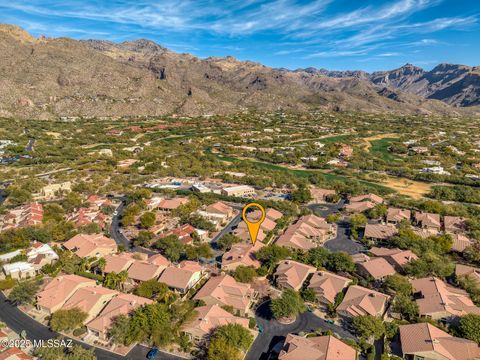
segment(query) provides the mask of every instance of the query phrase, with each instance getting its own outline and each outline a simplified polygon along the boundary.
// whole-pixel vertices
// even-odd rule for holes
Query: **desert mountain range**
[[[229,113],[250,109],[269,111],[280,109],[298,111],[319,108],[343,111],[385,112],[411,114],[467,115],[480,113],[480,67],[471,67],[463,65],[441,64],[429,71],[407,64],[395,70],[370,73],[359,71],[332,71],[312,68],[292,70],[271,68],[254,62],[238,60],[232,57],[201,59],[192,55],[175,53],[151,41],[142,39],[120,43],[98,40],[79,41],[67,38],[35,38],[20,28],[12,25],[0,25],[0,116],[48,119],[66,116],[98,117],[149,116],[175,113],[192,115]]]

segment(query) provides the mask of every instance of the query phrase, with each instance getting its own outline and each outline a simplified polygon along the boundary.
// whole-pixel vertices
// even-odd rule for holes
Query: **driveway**
[[[0,291],[0,320],[6,324],[11,329],[17,333],[21,333],[24,329],[26,332],[26,337],[30,340],[46,340],[58,337],[60,334],[52,331],[48,328],[25,314],[7,300],[4,294]],[[95,354],[99,360],[144,359],[149,349],[141,345],[137,345],[132,349],[128,355],[124,357],[120,355],[104,350],[95,347]],[[182,360],[183,358],[160,352],[155,359],[164,360]],[[75,343],[79,344],[86,348],[93,348],[86,344],[75,341]]]
[[[320,329],[323,331],[330,330],[343,338],[350,338],[355,340],[354,336],[340,326],[333,324],[328,324],[325,320],[318,317],[310,312],[305,312],[298,317],[294,323],[286,325],[280,323],[274,319],[269,307],[270,299],[260,305],[256,310],[255,316],[257,323],[263,326],[264,330],[256,339],[245,358],[247,360],[266,360],[268,359],[272,349],[277,343],[282,342],[288,333],[311,332]]]

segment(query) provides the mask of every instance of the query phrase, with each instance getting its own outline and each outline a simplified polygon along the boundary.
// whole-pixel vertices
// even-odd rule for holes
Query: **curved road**
[[[28,316],[7,300],[4,294],[0,291],[0,319],[11,329],[17,333],[21,333],[25,329],[27,338],[32,341],[35,340],[46,340],[62,336],[57,333],[52,331],[47,327]],[[83,343],[75,341],[75,343],[79,344],[86,348],[95,348],[95,354],[99,360],[106,360],[145,359],[149,348],[139,345],[135,346],[126,357],[101,349],[93,347]],[[183,360],[183,358],[165,353],[160,352],[155,359],[162,360]]]
[[[320,329],[323,331],[329,330],[343,338],[350,338],[355,340],[354,336],[339,326],[334,324],[329,324],[324,320],[310,312],[301,313],[294,323],[286,325],[278,322],[273,317],[269,307],[271,301],[267,300],[260,305],[256,310],[255,316],[257,323],[265,329],[256,339],[245,358],[247,360],[266,360],[268,359],[272,349],[277,343],[282,342],[288,333],[311,332]]]

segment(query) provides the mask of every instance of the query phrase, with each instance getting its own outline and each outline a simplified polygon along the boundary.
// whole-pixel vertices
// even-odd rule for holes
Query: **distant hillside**
[[[62,116],[114,116],[157,115],[179,113],[194,115],[210,113],[229,113],[247,109],[267,111],[280,109],[301,111],[313,108],[375,112],[438,114],[458,114],[466,111],[449,105],[462,106],[478,105],[479,91],[478,68],[450,65],[440,65],[429,73],[409,65],[393,71],[369,74],[360,71],[344,72],[310,69],[292,71],[270,68],[254,62],[240,61],[232,57],[200,59],[191,55],[172,52],[151,41],[142,39],[118,44],[99,40],[79,41],[66,38],[35,38],[19,28],[11,25],[0,25],[0,117],[31,117],[47,119]]]
[[[362,71],[330,71],[323,69],[318,69],[310,68],[302,70],[296,70],[296,72],[303,71],[335,78],[344,78],[351,77],[371,82],[372,84],[417,95],[423,98],[440,100],[448,104],[458,107],[463,107],[480,105],[480,66],[472,67],[463,65],[445,64],[440,64],[430,71],[426,71],[409,63],[400,68],[388,71],[381,71],[370,74]]]

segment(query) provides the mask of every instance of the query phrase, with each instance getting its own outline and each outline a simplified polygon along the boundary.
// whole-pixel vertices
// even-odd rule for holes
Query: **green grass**
[[[317,141],[326,144],[347,140],[351,138],[352,138],[353,135],[336,135],[332,136],[323,138],[320,137],[315,139],[311,139],[303,141],[295,141],[295,143],[299,143],[300,144],[302,143],[315,142]]]
[[[370,153],[377,156],[381,158],[385,161],[394,161],[399,159],[391,153],[388,149],[391,144],[392,141],[397,140],[394,138],[384,138],[382,139],[370,141],[371,144]]]
[[[215,155],[218,159],[222,161],[235,162],[240,162],[245,161],[255,165],[255,167],[262,169],[266,169],[276,171],[280,171],[301,178],[307,178],[312,175],[320,173],[327,181],[338,181],[343,182],[348,180],[349,178],[346,176],[329,173],[322,172],[321,170],[293,170],[282,166],[253,160],[242,159],[238,159],[230,156],[225,156],[218,154],[213,154],[209,148],[205,152]],[[390,193],[394,191],[391,188],[371,182],[363,180],[358,179],[358,181],[370,188],[373,191],[383,191],[381,192]]]

